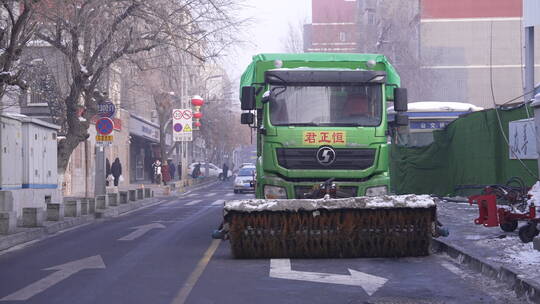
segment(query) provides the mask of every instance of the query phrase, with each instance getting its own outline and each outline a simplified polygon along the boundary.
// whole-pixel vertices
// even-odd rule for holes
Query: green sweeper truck
[[[431,237],[437,234],[436,207],[430,196],[390,196],[389,147],[388,141],[392,128],[407,125],[407,90],[400,87],[400,77],[384,55],[373,54],[307,53],[303,54],[261,54],[255,56],[241,78],[241,123],[252,127],[257,136],[257,154],[255,184],[255,199],[238,200],[226,202],[224,208],[224,222],[214,237],[229,239],[233,255],[238,258],[384,257],[419,256],[428,254]],[[388,122],[387,106],[393,106],[396,113],[392,122]]]

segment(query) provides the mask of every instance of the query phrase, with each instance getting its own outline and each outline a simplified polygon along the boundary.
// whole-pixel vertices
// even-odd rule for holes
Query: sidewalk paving
[[[109,206],[105,209],[96,209],[96,213],[77,217],[66,217],[61,221],[45,221],[42,227],[31,228],[17,227],[15,232],[7,235],[0,235],[0,252],[21,244],[41,239],[60,231],[93,222],[98,218],[115,217],[128,212],[151,206],[158,203],[166,197],[179,196],[199,188],[209,186],[217,181],[214,179],[209,179],[185,188],[181,191],[178,190],[170,191],[170,194],[166,194],[167,191],[163,190],[164,186],[154,185],[144,185],[154,190],[154,197],[118,205],[119,206]],[[124,190],[128,187],[123,187],[119,190]]]
[[[533,250],[533,242],[525,244],[520,241],[517,232],[504,232],[498,227],[492,227],[488,228],[474,223],[474,219],[478,218],[478,209],[476,205],[471,206],[467,203],[441,201],[437,203],[438,217],[439,221],[451,231],[449,237],[435,239],[434,244],[440,250],[447,253],[460,262],[467,264],[479,272],[506,283],[515,291],[518,297],[524,296],[530,301],[540,304],[540,251]]]

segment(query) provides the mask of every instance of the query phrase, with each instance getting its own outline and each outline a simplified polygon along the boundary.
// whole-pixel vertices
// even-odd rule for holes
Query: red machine
[[[469,203],[478,205],[479,211],[479,217],[474,220],[475,224],[490,227],[500,226],[503,231],[508,232],[514,231],[518,226],[518,221],[527,221],[527,224],[521,227],[518,232],[521,241],[525,243],[531,242],[539,233],[536,225],[540,222],[540,218],[536,218],[536,205],[527,203],[530,198],[527,193],[528,189],[521,185],[520,187],[513,187],[508,185],[494,185],[484,188],[482,195],[469,196]]]

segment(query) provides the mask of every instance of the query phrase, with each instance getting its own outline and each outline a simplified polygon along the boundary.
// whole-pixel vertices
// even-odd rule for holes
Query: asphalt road
[[[462,267],[443,255],[434,255],[422,258],[380,259],[252,260],[237,260],[230,258],[228,242],[211,240],[210,233],[220,222],[223,200],[248,197],[253,194],[233,194],[231,184],[220,183],[214,186],[194,191],[188,195],[165,198],[163,203],[116,218],[97,221],[91,224],[64,232],[17,250],[0,253],[0,303],[208,303],[460,303],[520,303],[507,288]]]

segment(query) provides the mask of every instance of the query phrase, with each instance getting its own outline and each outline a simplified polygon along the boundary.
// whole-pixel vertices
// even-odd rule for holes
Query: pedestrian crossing
[[[193,200],[195,201],[190,201],[190,202],[186,204],[186,206],[190,206],[198,204],[199,203],[203,201],[201,200]]]
[[[224,196],[230,197],[236,195],[233,193],[229,193]]]
[[[214,202],[210,205],[213,206],[222,206],[224,202],[224,200],[218,200]]]

